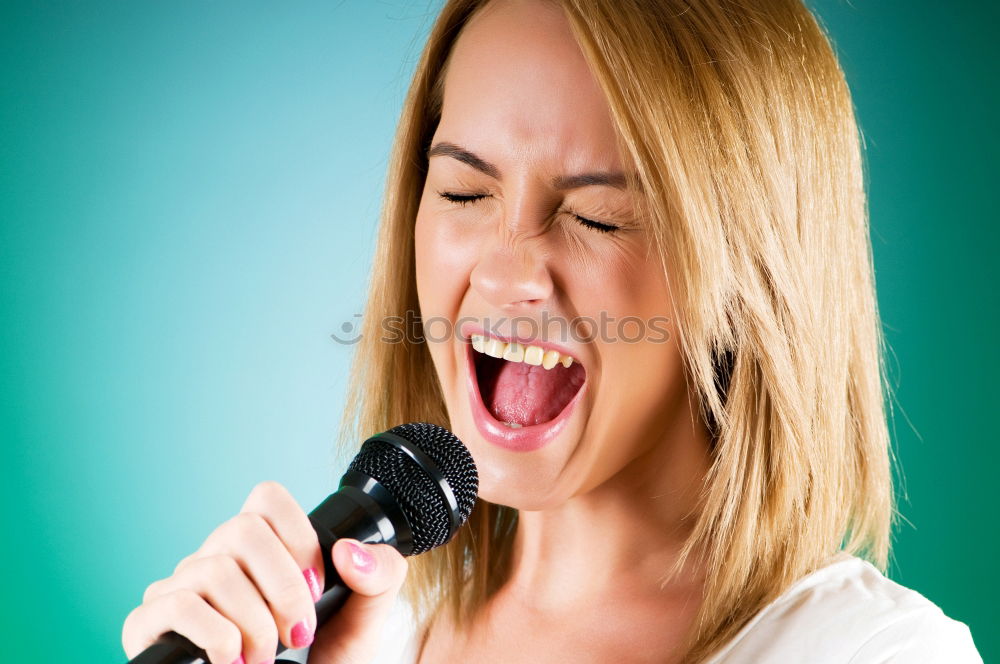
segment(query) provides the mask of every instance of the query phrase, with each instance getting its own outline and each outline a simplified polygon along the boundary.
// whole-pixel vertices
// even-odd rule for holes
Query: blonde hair
[[[712,436],[711,460],[690,536],[675,567],[665,571],[665,583],[698,551],[706,571],[704,598],[682,655],[685,662],[702,661],[735,635],[750,618],[793,583],[841,550],[868,559],[885,572],[895,511],[885,408],[883,346],[875,296],[859,134],[846,81],[823,29],[800,1],[555,0],[567,16],[574,34],[608,100],[622,155],[634,161],[656,249],[670,280],[689,388]],[[367,305],[340,437],[352,445],[369,435],[407,421],[422,420],[448,426],[442,391],[425,343],[386,343],[379,341],[380,320],[418,310],[414,266],[414,223],[427,170],[426,150],[441,116],[444,77],[451,49],[463,27],[489,0],[448,0],[433,26],[404,104],[392,153]],[[505,580],[517,516],[516,510],[479,501],[469,523],[449,545],[412,560],[406,591],[425,617],[443,601],[460,624],[475,613]]]

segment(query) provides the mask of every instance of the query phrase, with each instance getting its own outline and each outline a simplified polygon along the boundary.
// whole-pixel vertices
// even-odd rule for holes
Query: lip
[[[565,428],[577,405],[588,387],[589,381],[585,379],[579,390],[554,419],[544,423],[513,429],[496,420],[485,406],[479,389],[473,356],[475,351],[470,343],[466,342],[466,379],[473,420],[480,434],[490,443],[501,448],[517,452],[529,452],[537,450],[552,442]],[[482,330],[474,333],[481,334]]]

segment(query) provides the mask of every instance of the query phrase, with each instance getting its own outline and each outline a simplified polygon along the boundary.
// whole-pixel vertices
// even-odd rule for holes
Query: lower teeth
[[[504,422],[505,425],[510,428],[516,429],[518,428],[522,428],[522,425],[518,423],[512,422]]]

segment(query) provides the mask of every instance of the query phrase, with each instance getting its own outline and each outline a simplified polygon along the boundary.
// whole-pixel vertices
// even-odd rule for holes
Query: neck
[[[676,578],[661,588],[661,582],[676,560],[695,522],[697,497],[709,465],[708,436],[703,427],[693,421],[686,408],[671,418],[659,444],[635,459],[608,481],[551,509],[519,513],[512,569],[506,592],[530,598],[531,604],[556,609],[583,605],[598,598],[653,593],[689,593],[703,578],[696,551]]]

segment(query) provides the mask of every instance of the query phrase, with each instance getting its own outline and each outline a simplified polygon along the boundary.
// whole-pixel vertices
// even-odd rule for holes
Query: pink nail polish
[[[232,664],[245,664],[245,661],[241,654]]]
[[[349,542],[352,558],[352,562],[357,569],[364,573],[370,573],[374,571],[376,564],[374,557],[361,546],[353,542]]]
[[[314,603],[319,601],[322,595],[322,589],[319,584],[317,572],[315,568],[308,568],[302,572],[308,585]]]
[[[314,635],[312,630],[305,621],[301,621],[292,628],[291,639],[293,648],[303,648],[309,646],[313,641]]]

